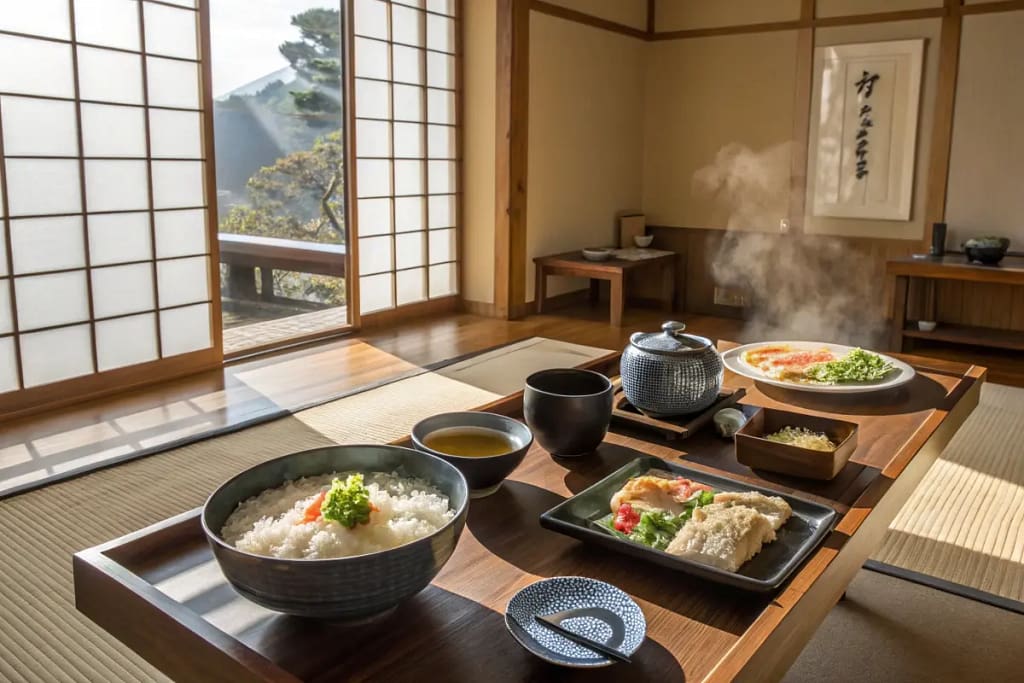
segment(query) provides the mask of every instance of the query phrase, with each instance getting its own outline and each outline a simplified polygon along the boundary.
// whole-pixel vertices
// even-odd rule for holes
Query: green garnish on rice
[[[356,473],[348,476],[344,482],[340,479],[334,479],[321,507],[321,512],[324,519],[334,521],[350,529],[354,528],[358,524],[365,524],[369,522],[372,505],[369,499],[369,490],[363,485],[363,475]]]
[[[882,379],[895,369],[892,364],[884,360],[878,355],[859,348],[855,348],[839,359],[814,365],[805,370],[805,374],[809,379],[826,384],[835,384],[876,381]]]

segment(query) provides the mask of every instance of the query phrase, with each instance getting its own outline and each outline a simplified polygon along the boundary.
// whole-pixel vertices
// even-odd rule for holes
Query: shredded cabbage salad
[[[805,375],[811,380],[826,384],[838,384],[856,382],[867,382],[880,380],[894,370],[893,364],[884,360],[878,355],[859,348],[855,348],[839,359],[813,365],[805,370]]]

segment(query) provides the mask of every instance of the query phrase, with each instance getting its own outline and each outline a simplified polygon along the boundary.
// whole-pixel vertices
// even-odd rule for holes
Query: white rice
[[[379,510],[371,513],[369,522],[349,529],[338,523],[321,518],[313,522],[301,523],[305,510],[322,490],[329,489],[334,478],[345,479],[351,471],[293,480],[242,502],[227,520],[221,532],[225,541],[240,550],[260,555],[296,559],[325,559],[359,555],[393,548],[426,536],[440,529],[454,517],[448,498],[424,480],[400,477],[395,473],[364,473],[364,484],[369,491],[370,500]]]

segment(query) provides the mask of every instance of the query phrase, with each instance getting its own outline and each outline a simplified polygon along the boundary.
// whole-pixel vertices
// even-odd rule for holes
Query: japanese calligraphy
[[[859,114],[859,127],[856,134],[855,155],[857,159],[856,166],[856,178],[860,180],[866,177],[869,172],[867,163],[869,140],[869,129],[873,127],[872,106],[866,101],[871,98],[875,84],[880,78],[879,74],[863,70],[861,78],[854,83],[858,99],[861,103]]]

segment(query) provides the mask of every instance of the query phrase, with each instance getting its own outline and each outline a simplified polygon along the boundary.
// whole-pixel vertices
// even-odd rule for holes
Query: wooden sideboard
[[[936,321],[935,311],[937,306],[934,281],[943,280],[1013,286],[1024,286],[1024,257],[1006,257],[997,265],[989,266],[968,262],[962,254],[949,254],[936,258],[901,258],[887,261],[887,275],[895,280],[892,287],[894,301],[890,337],[890,350],[904,352],[906,339],[925,339],[956,344],[963,344],[1024,352],[1024,329],[1005,329],[939,321],[934,331],[919,330],[915,321],[908,322],[908,293],[912,277],[925,280],[923,319]],[[1024,310],[1020,316],[1024,320]]]

